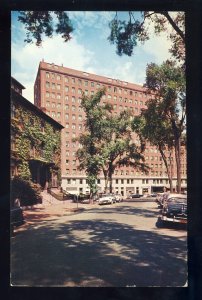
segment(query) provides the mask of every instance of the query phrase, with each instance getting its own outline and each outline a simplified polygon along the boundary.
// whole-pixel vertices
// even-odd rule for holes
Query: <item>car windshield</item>
[[[173,202],[180,203],[184,202],[182,203],[187,202],[187,198],[185,197],[186,198],[175,197],[171,197],[173,198],[169,198],[168,201],[169,202]]]

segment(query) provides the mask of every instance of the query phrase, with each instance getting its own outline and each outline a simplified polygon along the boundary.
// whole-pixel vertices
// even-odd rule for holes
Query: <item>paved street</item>
[[[156,202],[152,202],[128,200],[117,204],[101,206],[97,204],[92,205],[86,204],[78,204],[85,210],[75,213],[71,212],[67,203],[38,208],[25,212],[27,223],[17,230],[11,240],[11,262],[12,284],[17,285],[40,286],[90,286],[95,287],[112,286],[116,287],[135,286],[182,286],[186,284],[187,271],[186,254],[187,248],[186,241],[186,230],[182,228],[156,228],[155,224],[157,219],[158,211]],[[77,207],[74,202],[71,206]]]

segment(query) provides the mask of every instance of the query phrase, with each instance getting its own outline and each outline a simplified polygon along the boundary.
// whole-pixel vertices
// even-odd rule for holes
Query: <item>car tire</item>
[[[164,227],[164,223],[160,217],[157,219],[156,226],[158,228],[163,228]]]

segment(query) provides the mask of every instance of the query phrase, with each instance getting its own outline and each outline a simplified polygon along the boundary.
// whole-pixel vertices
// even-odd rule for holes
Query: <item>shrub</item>
[[[18,177],[14,177],[11,181],[11,206],[15,205],[14,204],[15,199],[17,199],[17,197],[20,201],[20,205],[23,206],[28,206],[40,203],[42,203],[42,198],[40,194],[41,190],[40,186],[29,181],[24,180]]]

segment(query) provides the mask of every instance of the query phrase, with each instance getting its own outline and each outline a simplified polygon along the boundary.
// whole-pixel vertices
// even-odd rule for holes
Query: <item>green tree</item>
[[[71,32],[73,32],[73,27],[69,18],[66,12],[62,11],[20,11],[19,13],[18,20],[25,25],[26,33],[26,38],[24,42],[31,43],[35,40],[37,46],[41,46],[42,42],[43,35],[48,37],[52,37],[54,31],[55,33],[61,34],[65,42],[69,41],[71,38]],[[56,22],[53,21],[56,20]]]
[[[135,116],[133,121],[133,125],[132,127],[139,136],[144,140],[149,141],[151,145],[156,146],[160,153],[163,161],[165,165],[168,176],[169,183],[170,187],[170,191],[173,192],[172,173],[172,160],[171,160],[173,149],[174,144],[173,143],[174,138],[170,122],[165,116],[162,111],[161,106],[156,99],[152,99],[146,102],[146,106],[147,104],[147,109],[143,109],[140,116]],[[170,156],[166,156],[165,150],[168,150]]]
[[[156,64],[152,63],[147,66],[146,75],[146,83],[145,85],[149,93],[153,95],[153,100],[148,103],[150,111],[153,105],[152,113],[155,119],[158,113],[162,121],[159,121],[159,127],[160,133],[163,128],[163,132],[168,134],[168,140],[165,135],[165,141],[170,143],[167,144],[172,147],[172,138],[175,152],[175,156],[177,171],[177,188],[178,192],[181,192],[181,147],[184,137],[186,130],[186,88],[185,75],[183,69],[178,66],[172,61],[166,61],[160,66]],[[155,139],[158,138],[158,129],[159,128],[155,127],[155,133],[156,135]],[[143,116],[147,116],[151,111],[149,112],[145,112]]]
[[[81,134],[78,140],[82,146],[77,152],[77,156],[80,162],[80,168],[85,170],[87,174],[90,178],[90,182],[94,185],[98,175],[103,171],[105,182],[105,190],[107,191],[109,183],[109,191],[112,192],[112,177],[116,168],[119,166],[130,165],[138,169],[140,169],[146,172],[148,169],[144,162],[144,158],[142,154],[143,148],[134,144],[132,141],[131,130],[131,117],[130,113],[126,111],[117,116],[113,114],[111,106],[107,105],[103,106],[100,104],[101,98],[106,91],[102,90],[97,92],[95,96],[87,97],[83,95],[82,105],[86,114],[85,129],[87,130],[82,134]]]
[[[170,13],[167,11],[142,11],[140,19],[134,13],[130,11],[129,13],[129,17],[127,21],[120,20],[117,12],[114,18],[109,24],[111,31],[110,35],[108,38],[110,42],[116,45],[118,55],[127,54],[125,55],[132,56],[134,48],[137,44],[138,41],[143,43],[150,38],[149,32],[149,28],[152,23],[154,26],[154,30],[157,35],[162,32],[167,32],[168,36],[172,43],[170,51],[176,59],[184,63],[185,55],[185,16],[184,12],[180,12]],[[169,32],[169,27],[171,29]]]

